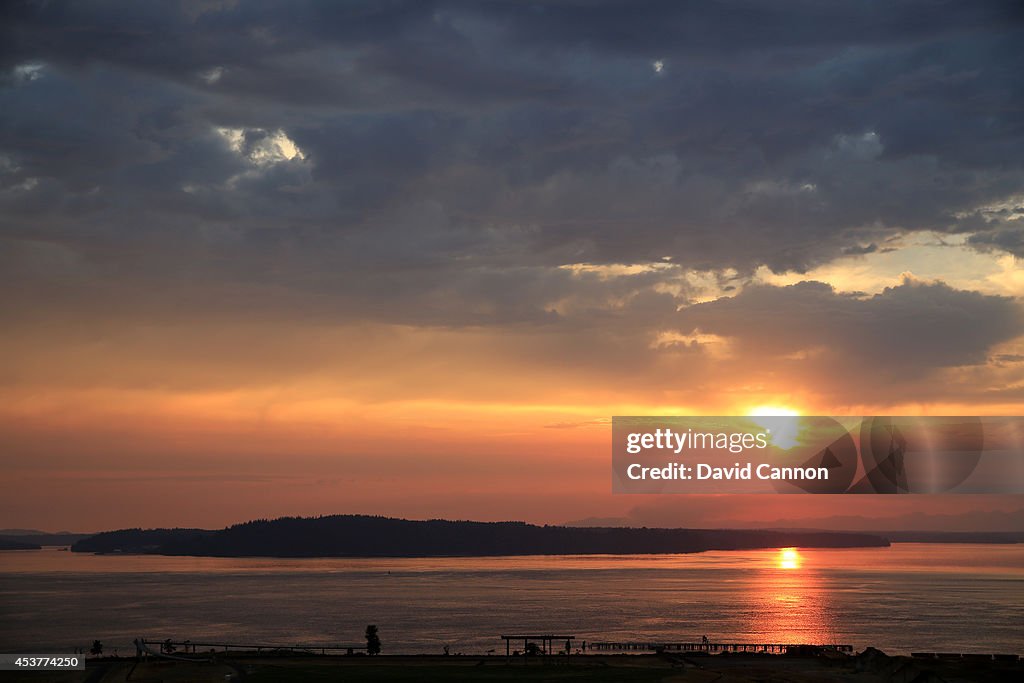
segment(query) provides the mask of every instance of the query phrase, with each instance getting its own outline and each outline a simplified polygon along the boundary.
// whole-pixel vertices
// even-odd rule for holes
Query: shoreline
[[[542,558],[565,557],[580,558],[625,557],[663,557],[675,555],[698,555],[717,552],[730,553],[782,550],[783,546],[765,546],[763,547],[724,548],[655,552],[606,553],[567,553],[491,554],[373,555],[223,555],[169,554],[154,552],[112,551],[72,551],[75,555],[106,557],[140,557],[271,560],[396,560],[463,559]],[[890,540],[887,545],[856,546],[787,546],[798,550],[821,551],[848,551],[885,550],[894,546],[935,545],[976,546],[1024,546],[1024,540]],[[36,550],[63,548],[70,550],[70,546],[44,546]]]
[[[281,655],[234,652],[218,653],[201,661],[184,661],[180,659],[107,657],[87,659],[84,672],[50,672],[49,677],[36,672],[8,672],[11,681],[51,681],[55,683],[111,683],[125,679],[203,682],[244,680],[253,683],[345,680],[354,683],[365,681],[563,681],[603,681],[610,683],[689,681],[725,683],[756,680],[779,679],[800,683],[827,680],[869,683],[898,680],[932,680],[993,682],[1019,676],[1024,671],[1021,661],[1009,662],[975,659],[924,659],[888,655],[871,647],[856,655],[786,655],[727,653],[714,655],[644,654],[614,654],[556,655],[510,658],[498,654],[481,656],[459,655]]]

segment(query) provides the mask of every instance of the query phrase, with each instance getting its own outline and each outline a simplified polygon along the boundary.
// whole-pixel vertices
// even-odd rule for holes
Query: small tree
[[[103,650],[103,646],[100,640],[94,640],[90,652],[93,656],[98,656],[102,655]]]
[[[368,655],[378,655],[381,651],[381,642],[378,633],[378,629],[376,625],[367,625],[365,635],[367,643],[367,651]]]

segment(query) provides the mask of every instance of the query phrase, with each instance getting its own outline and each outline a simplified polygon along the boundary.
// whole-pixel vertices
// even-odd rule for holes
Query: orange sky
[[[0,441],[10,489],[0,506],[6,525],[84,530],[131,526],[216,526],[261,516],[353,512],[426,517],[521,519],[548,524],[586,518],[636,518],[641,523],[700,526],[758,524],[774,519],[852,515],[958,514],[969,510],[1017,510],[1021,500],[1010,497],[920,497],[912,503],[876,499],[807,501],[780,496],[754,502],[742,497],[700,505],[668,496],[612,496],[609,474],[610,416],[616,414],[745,414],[756,407],[785,407],[813,414],[1011,414],[1013,405],[957,402],[938,394],[932,402],[830,404],[814,395],[816,378],[792,371],[755,373],[759,359],[681,356],[649,359],[626,368],[537,361],[532,333],[421,329],[406,326],[297,330],[240,330],[208,329],[214,344],[206,345],[204,332],[169,328],[157,333],[111,327],[103,343],[41,338],[18,349],[20,385],[2,392]],[[674,376],[696,377],[697,388],[673,381]],[[759,385],[738,384],[735,377],[745,372]],[[246,334],[260,335],[256,344],[245,344]]]
[[[999,6],[922,14],[885,3],[739,9],[726,5],[609,3],[596,13],[558,2],[524,12],[493,4],[370,3],[374,6],[184,2],[117,5],[18,4],[0,24],[0,427],[0,526],[82,530],[155,525],[217,526],[256,517],[353,512],[553,522],[593,518],[694,526],[857,515],[900,516],[902,523],[999,527],[1024,499],[984,497],[844,500],[652,498],[610,495],[610,419],[615,414],[744,414],[764,405],[809,414],[1021,414],[1024,403],[1024,138],[1018,17]]]

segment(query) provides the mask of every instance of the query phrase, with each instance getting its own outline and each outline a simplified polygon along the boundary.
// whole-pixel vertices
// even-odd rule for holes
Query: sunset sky
[[[807,414],[1021,414],[1024,395],[1024,12],[1019,2],[593,2],[239,2],[212,0],[98,3],[6,2],[0,9],[0,371],[0,526],[86,531],[132,526],[218,526],[255,517],[356,512],[408,516],[564,522],[595,517],[683,527],[858,516],[901,519],[910,524],[990,529],[1024,524],[1023,497],[671,497],[611,495],[609,460],[611,415],[738,414],[781,408]]]

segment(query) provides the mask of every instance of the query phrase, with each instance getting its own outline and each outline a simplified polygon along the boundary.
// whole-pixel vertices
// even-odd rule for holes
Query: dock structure
[[[336,653],[351,654],[358,651],[366,651],[366,645],[312,644],[285,645],[240,643],[208,642],[186,640],[180,641],[168,639],[162,641],[139,638],[136,643],[137,648],[152,652],[154,646],[165,656],[173,651],[195,654],[211,650],[232,651],[241,652],[246,651],[259,653],[320,654]]]
[[[849,654],[853,653],[854,649],[852,645],[838,644],[823,644],[819,645],[797,644],[762,643],[672,642],[590,642],[584,648],[596,651],[636,652],[701,652],[711,654],[731,652],[736,653],[746,652],[753,653],[785,654],[791,650],[796,651],[801,648],[817,648],[821,650],[829,650]]]
[[[503,635],[499,636],[506,642],[506,658],[511,658],[511,641],[523,641],[523,649],[524,655],[527,650],[530,643],[539,643],[540,654],[551,655],[554,651],[553,642],[565,642],[565,654],[570,655],[572,642],[576,636],[568,635],[541,634],[537,635],[525,634],[517,634],[515,635]]]
[[[1019,661],[1024,661],[1024,657],[1016,654],[996,653],[992,654],[980,653],[946,653],[924,652],[912,652],[911,656],[916,659],[933,659],[954,660],[961,659],[971,661],[994,661],[1004,663],[1015,663]]]

